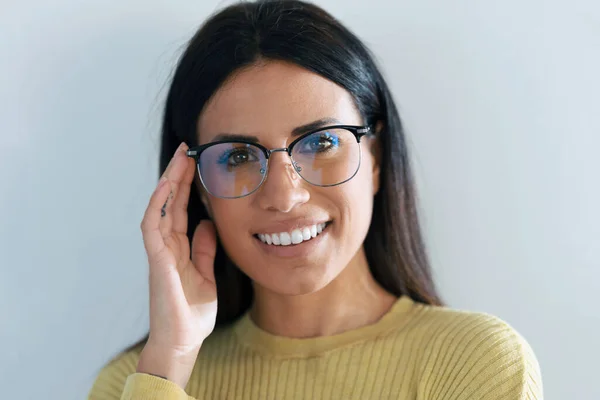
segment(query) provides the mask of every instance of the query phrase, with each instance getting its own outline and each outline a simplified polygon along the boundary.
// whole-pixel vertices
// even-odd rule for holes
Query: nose
[[[289,156],[286,152],[277,152],[270,155],[267,176],[258,192],[257,200],[260,207],[266,210],[284,212],[286,213],[291,211],[296,207],[307,202],[311,196],[306,188],[302,179],[294,169]]]

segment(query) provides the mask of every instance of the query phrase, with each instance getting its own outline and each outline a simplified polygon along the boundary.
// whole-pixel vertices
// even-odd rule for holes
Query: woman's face
[[[373,197],[379,186],[379,169],[372,150],[374,139],[364,136],[360,143],[362,155],[360,168],[352,179],[338,186],[326,187],[315,186],[303,180],[293,168],[288,153],[276,152],[270,156],[267,178],[259,189],[246,197],[231,199],[216,198],[203,191],[202,198],[212,216],[222,244],[230,257],[257,285],[276,293],[290,295],[311,293],[324,287],[337,277],[344,269],[364,259],[362,245],[371,221]],[[199,144],[215,141],[221,133],[255,137],[259,143],[269,149],[287,147],[294,139],[293,131],[299,127],[324,119],[323,126],[339,124],[356,125],[364,124],[348,92],[331,81],[293,64],[271,61],[238,72],[220,88],[206,106],[198,122]],[[263,234],[288,233],[291,239],[309,231],[311,238],[299,244],[285,246],[265,243],[266,238]],[[320,224],[326,224],[322,232],[313,237]],[[282,234],[277,238],[285,242],[287,238]]]

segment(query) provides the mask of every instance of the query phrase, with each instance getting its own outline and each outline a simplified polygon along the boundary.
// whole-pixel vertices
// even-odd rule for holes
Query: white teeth
[[[281,243],[281,245],[286,246],[291,244],[291,235],[287,232],[280,232],[279,235]]]
[[[308,227],[304,227],[302,231],[302,240],[309,240],[311,237],[311,232],[309,228]]]
[[[275,245],[281,245],[281,243],[280,238],[278,234],[273,234],[271,235],[272,239],[272,243]]]
[[[302,231],[298,229],[294,229],[291,233],[291,242],[294,244],[298,244],[302,242],[303,240],[303,236]]]
[[[285,232],[266,234],[261,233],[257,235],[262,242],[271,245],[280,245],[285,246],[293,244],[298,244],[311,239],[315,237],[322,232],[326,225],[326,223],[321,223],[294,230],[290,232]]]

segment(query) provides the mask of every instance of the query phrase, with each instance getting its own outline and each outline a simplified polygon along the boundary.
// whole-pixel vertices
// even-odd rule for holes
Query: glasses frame
[[[352,125],[330,125],[309,131],[303,134],[291,142],[288,147],[268,149],[259,143],[254,141],[241,139],[230,139],[212,142],[190,148],[186,151],[187,156],[195,160],[199,178],[206,191],[214,197],[228,199],[235,199],[245,197],[257,191],[262,185],[267,177],[269,169],[269,160],[271,155],[276,152],[286,152],[290,158],[294,171],[305,181],[313,186],[324,187],[330,187],[342,184],[352,179],[357,173],[361,166],[362,152],[359,145],[359,164],[353,174],[348,178],[338,183],[325,185],[314,184],[302,176],[292,156],[292,152],[295,145],[306,137],[318,132],[330,129],[344,129],[352,133],[360,146],[361,137],[369,135],[374,135],[369,125],[362,126]],[[262,179],[255,189],[250,192],[240,196],[220,196],[216,195],[209,190],[204,182],[200,168],[200,155],[207,149],[213,146],[228,143],[237,143],[253,145],[259,149],[264,153],[266,159],[265,172]]]

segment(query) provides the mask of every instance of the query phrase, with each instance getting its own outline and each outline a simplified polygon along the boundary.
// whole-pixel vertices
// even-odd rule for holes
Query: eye
[[[224,164],[230,167],[237,167],[247,163],[252,162],[258,161],[258,158],[252,149],[248,148],[234,148],[226,151],[219,157],[218,163],[222,165]]]
[[[299,143],[300,147],[300,152],[305,153],[320,153],[332,150],[339,146],[339,139],[337,135],[333,133],[326,131],[322,131],[310,135]]]
[[[241,164],[245,162],[247,162],[253,157],[246,152],[237,151],[229,156],[228,164],[232,165],[236,165]]]

